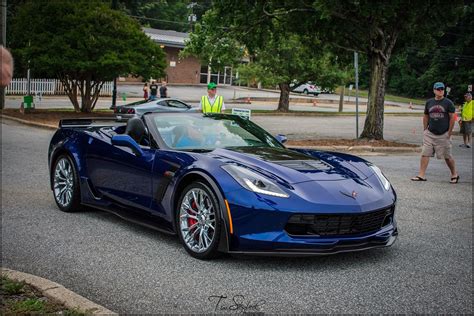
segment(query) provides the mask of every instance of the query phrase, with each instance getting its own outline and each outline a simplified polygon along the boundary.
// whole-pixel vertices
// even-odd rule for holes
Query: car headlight
[[[246,168],[235,165],[228,164],[221,167],[227,172],[242,186],[246,189],[253,192],[278,197],[287,198],[290,196],[283,191],[280,187],[268,179],[261,175]]]
[[[390,188],[390,183],[387,178],[383,175],[382,171],[376,166],[374,165],[370,165],[370,167],[374,172],[377,176],[381,183],[385,189],[385,190],[389,190]]]

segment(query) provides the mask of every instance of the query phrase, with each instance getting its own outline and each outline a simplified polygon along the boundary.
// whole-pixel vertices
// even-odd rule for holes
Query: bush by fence
[[[57,79],[30,79],[30,90],[32,95],[38,95],[36,94],[47,95],[66,95],[65,90],[61,82]],[[28,88],[28,83],[27,79],[23,78],[15,78],[6,89],[6,94],[13,95],[26,95]],[[112,96],[113,82],[109,82],[105,82],[100,92],[100,96]]]

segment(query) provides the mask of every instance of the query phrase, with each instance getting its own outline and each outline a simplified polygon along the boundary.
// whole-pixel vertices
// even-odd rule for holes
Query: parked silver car
[[[303,84],[294,83],[290,84],[290,87],[292,92],[303,93],[307,95],[310,94],[317,96],[321,93],[321,88],[313,83],[309,81],[310,82],[302,83]]]
[[[190,105],[180,100],[172,98],[160,98],[152,101],[148,100],[143,100],[120,106],[118,106],[114,109],[114,113],[121,114],[129,114],[141,116],[142,115],[149,112],[171,112],[169,111],[184,112],[189,111],[193,112],[198,110],[198,108],[194,108]]]

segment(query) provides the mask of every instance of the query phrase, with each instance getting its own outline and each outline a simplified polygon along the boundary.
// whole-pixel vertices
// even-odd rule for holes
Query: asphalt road
[[[206,262],[193,259],[184,251],[177,239],[124,221],[112,215],[98,211],[69,214],[59,212],[48,185],[47,148],[53,132],[19,125],[4,119],[2,123],[2,266],[51,279],[112,310],[122,313],[206,313],[215,311],[218,298],[212,296],[227,296],[219,302],[219,308],[231,308],[233,298],[248,307],[248,312],[286,313],[473,313],[472,296],[472,152],[456,147],[461,143],[456,137],[454,152],[461,179],[458,185],[448,184],[449,172],[442,161],[432,161],[427,174],[428,182],[415,184],[408,179],[417,173],[419,157],[415,155],[368,156],[367,159],[379,165],[391,181],[398,193],[397,219],[400,233],[398,241],[390,248],[323,257],[300,258],[228,257],[219,260]],[[222,309],[217,311],[235,313],[243,311],[241,305],[237,311]]]

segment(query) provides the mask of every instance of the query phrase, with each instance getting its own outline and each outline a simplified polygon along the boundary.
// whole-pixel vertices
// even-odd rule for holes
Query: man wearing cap
[[[201,99],[200,104],[200,108],[203,113],[220,113],[224,112],[225,108],[225,103],[224,105],[223,97],[216,94],[216,90],[217,86],[214,82],[210,82],[207,86],[208,95],[202,96]]]
[[[472,94],[468,92],[464,96],[466,101],[462,107],[461,116],[462,121],[461,122],[461,132],[463,136],[463,138],[464,144],[460,145],[460,147],[469,148],[471,148],[471,138],[472,130],[471,126],[472,118],[472,106],[473,108]]]
[[[444,97],[445,85],[441,82],[436,82],[433,87],[434,97],[426,102],[423,120],[423,125],[424,129],[423,136],[423,143],[422,154],[420,162],[420,169],[418,175],[410,180],[415,181],[426,181],[425,173],[430,159],[436,153],[437,159],[444,159],[450,170],[451,174],[450,183],[454,184],[459,182],[459,176],[456,171],[455,162],[451,154],[451,140],[452,132],[455,122],[454,114],[455,108],[451,100]]]

